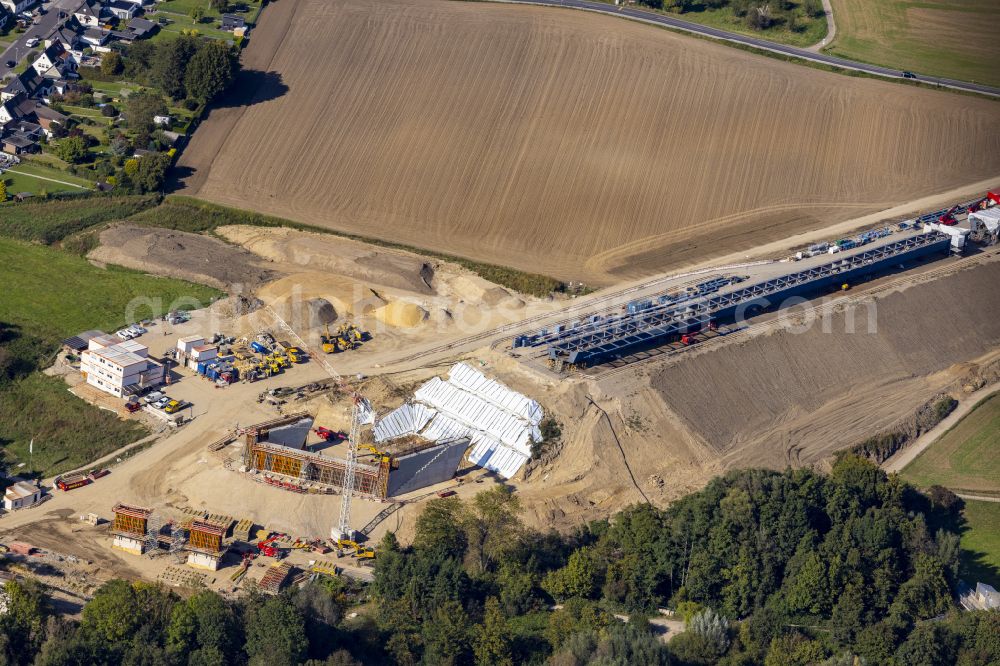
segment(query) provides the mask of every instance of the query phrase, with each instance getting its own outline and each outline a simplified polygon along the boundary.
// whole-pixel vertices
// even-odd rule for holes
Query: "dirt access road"
[[[1000,174],[1000,107],[991,101],[821,72],[631,22],[557,8],[425,0],[362,1],[283,0],[268,7],[245,55],[245,89],[202,123],[179,163],[186,192],[218,203],[249,208],[303,222],[597,285],[616,283],[782,239]],[[323,51],[326,64],[318,72],[310,55]]]
[[[936,441],[963,418],[982,400],[1000,391],[1000,385],[986,386],[964,397],[954,411],[933,428],[922,435],[910,445],[898,452],[882,463],[882,468],[887,472],[900,472],[923,452],[928,447]],[[988,501],[1000,501],[997,497]],[[987,499],[976,497],[969,497],[973,499]]]

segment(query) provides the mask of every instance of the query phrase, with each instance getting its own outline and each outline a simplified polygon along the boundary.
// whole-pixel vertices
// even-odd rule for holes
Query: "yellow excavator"
[[[331,334],[329,327],[329,325],[324,325],[324,330],[325,334],[321,336],[321,343],[323,352],[328,354],[337,351],[337,346],[336,337]]]
[[[391,456],[384,452],[380,451],[375,447],[371,445],[362,445],[362,447],[370,451],[376,458],[377,462],[381,463],[384,462],[388,463],[391,462]]]

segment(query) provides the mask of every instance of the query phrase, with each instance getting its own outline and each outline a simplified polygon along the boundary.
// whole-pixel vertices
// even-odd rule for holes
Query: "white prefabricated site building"
[[[161,364],[148,358],[148,349],[143,345],[134,341],[119,342],[111,336],[103,335],[89,339],[88,350],[81,352],[81,372],[86,379],[87,383],[107,393],[123,398],[127,393],[126,388],[133,386],[155,386],[163,383],[164,369]]]

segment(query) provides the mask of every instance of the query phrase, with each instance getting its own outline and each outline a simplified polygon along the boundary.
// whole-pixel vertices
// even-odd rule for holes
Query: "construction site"
[[[232,592],[251,584],[272,592],[311,576],[345,574],[368,580],[380,537],[392,530],[405,542],[423,505],[436,497],[468,498],[493,483],[515,487],[530,525],[566,529],[640,501],[665,505],[732,467],[826,466],[836,451],[880,432],[906,426],[923,405],[943,393],[962,399],[1000,379],[999,193],[970,198],[967,191],[907,215],[895,212],[761,246],[756,250],[574,297],[535,298],[514,294],[444,261],[432,263],[401,250],[364,249],[355,240],[336,244],[308,231],[227,228],[225,232],[272,271],[251,294],[239,294],[192,313],[190,320],[158,323],[143,340],[151,356],[173,360],[168,375],[171,398],[195,408],[141,452],[110,464],[113,473],[93,483],[64,483],[43,506],[4,516],[0,541],[11,538],[92,562],[101,572]],[[372,273],[372,257],[392,270]],[[319,270],[334,264],[338,275],[322,277]]]

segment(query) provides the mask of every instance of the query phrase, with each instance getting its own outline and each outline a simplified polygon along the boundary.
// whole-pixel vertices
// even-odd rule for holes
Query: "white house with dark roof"
[[[128,21],[137,16],[142,5],[124,0],[115,0],[106,6],[108,11],[118,19]]]
[[[96,27],[100,26],[101,6],[97,4],[93,3],[88,0],[77,9],[73,14],[74,18],[84,27]]]
[[[62,43],[54,41],[38,56],[32,65],[41,76],[47,78],[64,78],[76,76],[77,62],[74,56],[66,49]]]

